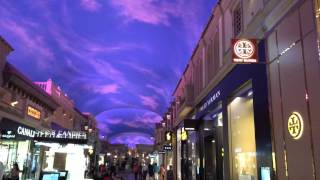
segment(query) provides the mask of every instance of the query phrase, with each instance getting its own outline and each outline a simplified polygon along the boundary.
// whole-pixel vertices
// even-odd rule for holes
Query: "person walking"
[[[156,164],[158,163],[154,163],[153,168],[154,166],[154,174],[155,180],[159,180],[159,173],[160,169],[158,165]]]
[[[162,164],[160,168],[160,173],[159,174],[160,178],[159,176],[160,180],[165,180],[165,176],[166,172],[164,165]]]
[[[143,164],[142,171],[142,176],[143,178],[141,179],[145,180],[146,180],[146,179],[148,172],[148,166],[145,164]]]
[[[172,164],[171,166],[170,164],[169,169],[167,172],[167,180],[174,180],[174,175],[172,167]]]
[[[134,163],[133,168],[133,169],[135,180],[138,180],[139,167],[137,163]]]
[[[154,180],[154,168],[152,164],[149,164],[148,167],[148,174],[149,180]]]

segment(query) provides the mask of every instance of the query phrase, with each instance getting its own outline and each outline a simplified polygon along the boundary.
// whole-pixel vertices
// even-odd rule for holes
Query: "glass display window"
[[[250,85],[244,88],[233,97],[228,105],[229,139],[231,167],[231,180],[254,180],[258,179],[257,172],[256,146],[255,131],[254,121],[253,104],[253,93]]]

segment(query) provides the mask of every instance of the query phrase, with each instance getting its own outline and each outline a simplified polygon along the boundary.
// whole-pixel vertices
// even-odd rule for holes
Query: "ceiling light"
[[[13,107],[18,104],[18,101],[15,101],[11,103],[11,107],[12,105]]]

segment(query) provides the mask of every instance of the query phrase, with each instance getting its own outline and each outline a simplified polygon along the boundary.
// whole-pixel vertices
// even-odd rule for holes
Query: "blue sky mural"
[[[160,122],[162,114],[166,111],[171,99],[171,95],[180,76],[186,65],[215,4],[215,0],[61,0],[57,1],[35,0],[0,0],[0,34],[16,49],[8,58],[12,64],[34,81],[45,81],[50,78],[57,84],[75,101],[77,106],[81,111],[93,113],[98,120],[98,125],[101,130],[101,135],[106,136],[114,143],[125,143],[129,144],[144,143],[151,143],[154,130],[154,123]]]

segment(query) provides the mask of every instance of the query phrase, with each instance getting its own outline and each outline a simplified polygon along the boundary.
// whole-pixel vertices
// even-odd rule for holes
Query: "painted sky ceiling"
[[[151,143],[154,130],[154,123],[159,122],[171,99],[171,95],[179,78],[208,19],[215,0],[209,0],[71,0],[48,1],[38,0],[0,0],[0,33],[16,50],[8,57],[9,61],[30,78],[34,81],[45,81],[50,78],[57,84],[73,99],[80,110],[92,112],[98,118],[98,125],[101,130],[101,136],[106,136],[114,143],[126,143],[131,145],[138,143]]]

